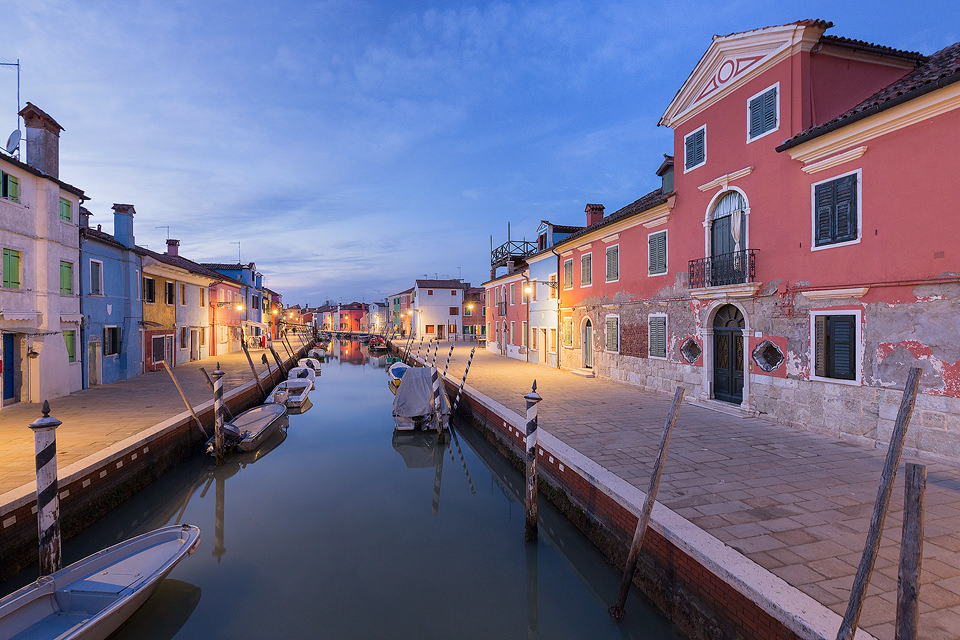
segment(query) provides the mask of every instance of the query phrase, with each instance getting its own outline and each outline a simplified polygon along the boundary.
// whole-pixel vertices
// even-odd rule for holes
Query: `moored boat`
[[[310,381],[306,379],[289,379],[279,383],[273,390],[268,398],[268,402],[280,404],[290,408],[300,407],[307,401],[308,395],[312,387]]]
[[[55,638],[59,640],[92,639],[106,638],[128,619],[152,594],[160,583],[183,557],[195,550],[200,540],[199,527],[184,524],[164,527],[136,537],[103,550],[22,588],[0,600],[0,638]]]
[[[313,368],[302,366],[298,366],[296,367],[292,367],[288,372],[288,379],[304,379],[309,380],[312,389],[316,377],[316,373]]]
[[[407,370],[411,367],[401,362],[396,362],[389,367],[387,371],[388,375],[388,386],[395,396],[397,391],[397,390],[401,382],[402,377]]]
[[[235,417],[228,425],[239,433],[239,438],[234,445],[241,451],[253,451],[257,449],[272,435],[288,424],[286,406],[274,402],[254,407]]]
[[[319,360],[313,357],[306,357],[298,360],[298,366],[311,368],[319,375],[321,371],[321,365]]]
[[[411,367],[402,375],[393,406],[393,415],[395,419],[395,429],[400,430],[423,429],[436,429],[445,425],[449,416],[449,404],[442,383],[439,388],[440,404],[440,412],[436,411],[432,382],[433,375],[439,375],[434,367]]]
[[[370,338],[368,344],[368,348],[372,351],[382,351],[387,350],[387,343],[382,337],[378,336],[374,336]]]

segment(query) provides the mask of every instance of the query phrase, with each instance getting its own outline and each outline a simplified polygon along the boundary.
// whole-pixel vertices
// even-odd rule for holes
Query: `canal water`
[[[606,609],[616,600],[621,574],[567,520],[542,498],[539,507],[539,542],[524,542],[523,475],[508,465],[470,426],[457,428],[449,445],[438,446],[436,436],[394,432],[384,358],[372,358],[358,342],[335,343],[311,394],[312,408],[291,417],[289,426],[256,454],[233,455],[219,469],[203,454],[186,461],[87,530],[64,543],[65,564],[137,534],[168,524],[189,522],[202,528],[199,551],[181,562],[153,596],[116,635],[117,639],[170,638],[410,638],[679,639],[684,637],[633,589],[622,621],[612,620]],[[35,578],[36,568],[3,583],[3,594]]]

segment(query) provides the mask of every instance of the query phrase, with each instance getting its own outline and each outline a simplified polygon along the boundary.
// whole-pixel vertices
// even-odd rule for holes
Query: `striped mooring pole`
[[[537,538],[537,495],[538,491],[537,470],[537,446],[538,412],[537,405],[543,399],[536,392],[537,385],[534,379],[531,392],[525,396],[526,404],[526,486],[525,505],[526,509],[525,540],[534,542]]]
[[[443,373],[443,377],[445,377],[452,357],[452,354],[454,350],[454,345],[451,345],[445,365],[445,367]]]
[[[423,337],[422,335],[419,344],[418,342],[418,347],[415,356],[415,363],[417,362],[416,361],[419,357],[420,350],[423,344]]]
[[[463,377],[450,413],[451,419],[459,403],[468,373],[475,353],[476,347],[473,347],[470,353]]]
[[[56,449],[56,428],[62,424],[58,419],[49,416],[50,410],[49,402],[45,400],[42,407],[42,416],[28,426],[34,431],[35,441],[37,483],[37,500],[40,576],[49,575],[61,569],[61,538],[59,516],[59,506]]]
[[[218,466],[222,464],[224,459],[224,449],[225,447],[223,425],[223,383],[222,378],[226,373],[220,369],[220,364],[218,361],[217,368],[212,375],[214,379],[214,391],[215,449],[216,463]]]
[[[436,367],[431,367],[431,377],[435,423],[438,434],[442,432],[443,425],[442,412],[442,405],[439,372]]]

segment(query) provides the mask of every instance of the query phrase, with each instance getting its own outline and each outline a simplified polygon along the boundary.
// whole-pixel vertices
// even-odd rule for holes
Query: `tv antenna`
[[[166,229],[167,233],[167,239],[170,239],[170,227],[169,225],[166,225],[162,226],[157,226],[153,228],[158,229]]]
[[[0,66],[16,67],[17,77],[17,116],[16,129],[9,137],[5,149],[8,154],[12,155],[18,150],[21,137],[20,128],[20,119],[19,112],[21,111],[20,102],[20,61],[18,57],[17,62],[0,62]]]
[[[234,241],[236,242],[231,242],[231,244],[237,244],[238,246],[238,264],[242,264],[241,255],[241,242],[239,241]]]

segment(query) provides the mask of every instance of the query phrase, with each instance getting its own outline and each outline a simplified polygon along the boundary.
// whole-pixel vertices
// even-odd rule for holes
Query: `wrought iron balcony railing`
[[[749,250],[727,253],[696,260],[689,260],[689,272],[690,288],[695,289],[709,287],[742,284],[754,281],[756,265],[756,250]]]
[[[523,241],[508,241],[493,250],[491,254],[491,267],[505,266],[508,260],[515,260],[522,259],[536,252],[537,246],[535,242]]]

